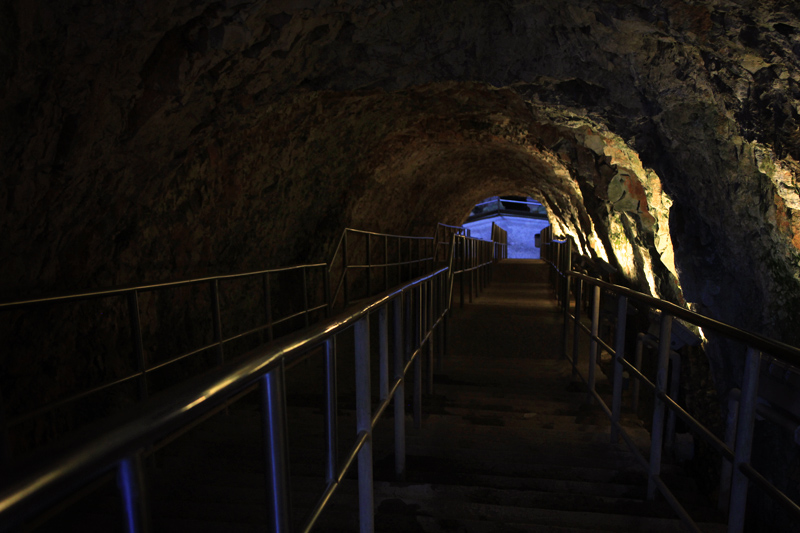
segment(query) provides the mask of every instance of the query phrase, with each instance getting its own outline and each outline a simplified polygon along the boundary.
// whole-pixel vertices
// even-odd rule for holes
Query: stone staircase
[[[471,305],[454,311],[449,330],[449,352],[435,380],[435,395],[426,397],[422,429],[414,430],[409,411],[407,418],[407,475],[402,482],[394,478],[391,408],[374,433],[376,531],[384,532],[554,532],[621,531],[673,532],[685,529],[663,500],[646,501],[646,474],[623,444],[609,443],[609,423],[599,408],[588,403],[586,393],[572,378],[569,363],[558,359],[560,317],[545,286],[543,262],[530,261],[501,264],[492,285]],[[255,393],[157,452],[146,464],[153,531],[264,531],[268,525],[258,399]],[[293,513],[298,528],[324,488],[321,376],[319,361],[312,358],[287,372]],[[110,483],[40,528],[47,531],[113,531],[122,529],[118,500]],[[678,465],[664,464],[663,477],[704,531],[724,531],[723,518]],[[315,530],[323,532],[358,531],[357,488],[354,474],[345,479]],[[348,450],[356,432],[347,358],[340,358],[340,450]],[[646,456],[649,434],[629,413],[623,422]],[[598,391],[610,389],[598,368]]]

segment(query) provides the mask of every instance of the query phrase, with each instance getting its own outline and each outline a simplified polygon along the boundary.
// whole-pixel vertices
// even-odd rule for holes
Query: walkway
[[[684,530],[663,502],[645,502],[645,474],[623,444],[610,445],[607,420],[599,410],[587,404],[582,386],[572,380],[570,364],[559,359],[561,320],[546,279],[547,266],[539,260],[506,260],[496,267],[492,284],[470,305],[454,309],[449,325],[449,350],[440,373],[435,374],[435,395],[427,398],[421,430],[415,431],[408,415],[407,479],[398,483],[393,474],[391,417],[375,431],[376,530],[387,532],[517,532],[624,531],[671,532]],[[148,465],[154,531],[263,531],[267,524],[258,402],[256,394],[252,402],[237,403],[228,415],[219,415],[158,453]],[[318,393],[321,375],[312,359],[289,373],[292,502],[297,520],[314,504],[323,487],[322,419]],[[358,532],[356,479],[345,479],[316,530],[323,532]],[[665,465],[663,472],[683,501],[695,502],[689,510],[706,531],[723,531],[709,503],[695,494],[694,483],[675,466]],[[341,450],[347,449],[355,434],[352,407],[347,401],[349,373],[346,361],[340,359],[340,384],[343,394],[340,416]],[[94,506],[91,519],[74,511],[86,531],[107,531],[118,519]],[[645,450],[648,432],[629,416],[625,424]],[[599,371],[598,391],[610,389]],[[52,530],[64,530],[65,521],[58,520]]]
[[[610,445],[608,420],[599,409],[588,406],[582,385],[572,380],[570,363],[559,359],[561,320],[547,282],[547,266],[541,261],[515,260],[498,264],[491,286],[463,310],[455,309],[451,321],[449,351],[443,374],[437,376],[435,401],[439,408],[425,419],[421,431],[410,440],[408,484],[383,483],[378,494],[380,524],[390,525],[392,510],[412,510],[417,529],[386,528],[391,531],[468,532],[530,531],[682,531],[681,525],[665,505],[645,502],[645,474],[624,444]],[[675,467],[665,467],[671,483],[691,493],[694,484]],[[644,450],[650,436],[640,423],[629,419],[625,424]],[[702,499],[694,498],[698,505],[692,512],[698,520],[715,519],[715,513],[704,508]],[[611,389],[599,370],[598,390]],[[714,525],[707,530],[725,530]]]

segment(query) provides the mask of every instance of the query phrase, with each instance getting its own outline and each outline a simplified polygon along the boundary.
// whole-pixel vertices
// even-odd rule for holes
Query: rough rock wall
[[[110,4],[99,0],[8,0],[0,8],[0,289],[3,297],[204,274],[327,259],[332,243],[345,225],[392,232],[428,232],[436,221],[458,223],[476,201],[493,194],[520,193],[543,199],[562,231],[582,236],[579,247],[618,266],[634,284],[734,324],[800,344],[800,198],[799,193],[800,7],[789,1],[574,0],[338,1],[165,0]],[[736,359],[720,352],[711,356],[722,387],[737,381]]]
[[[800,344],[800,200],[797,177],[800,170],[800,8],[794,1],[716,0],[494,0],[270,0],[147,0],[111,3],[100,0],[6,0],[0,4],[0,298],[325,260],[344,226],[398,233],[428,233],[436,222],[459,223],[477,200],[496,194],[526,194],[543,200],[559,230],[575,236],[581,249],[612,263],[635,285],[736,325]],[[719,390],[738,383],[737,352],[718,342],[709,354]]]

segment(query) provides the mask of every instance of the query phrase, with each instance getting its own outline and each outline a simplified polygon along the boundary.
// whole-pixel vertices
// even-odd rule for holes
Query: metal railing
[[[347,228],[343,231],[328,268],[332,292],[329,298],[331,308],[348,306],[353,301],[370,296],[431,271],[434,265],[434,238],[428,237],[403,236],[371,232]]]
[[[166,391],[140,406],[122,422],[85,441],[76,448],[35,461],[36,469],[13,480],[0,494],[0,529],[13,528],[76,489],[109,472],[116,473],[128,531],[147,531],[149,523],[142,458],[157,442],[236,401],[255,386],[261,388],[267,486],[269,491],[270,523],[273,531],[288,531],[290,527],[289,479],[287,470],[286,397],[284,387],[284,368],[316,348],[322,347],[325,361],[326,487],[302,529],[309,532],[354,461],[358,463],[360,531],[373,531],[372,448],[372,430],[384,411],[394,401],[394,417],[396,472],[401,475],[405,468],[405,411],[404,385],[407,374],[414,366],[414,423],[420,425],[422,411],[423,359],[427,358],[429,390],[433,385],[432,372],[437,346],[443,347],[441,329],[448,310],[449,267],[445,267],[361,304],[358,308],[258,348],[238,360],[227,363],[211,375],[184,387]],[[350,328],[354,329],[357,427],[352,446],[343,457],[339,457],[336,379],[336,336]],[[372,406],[370,384],[374,373],[371,367],[370,322],[375,318],[378,323],[378,360],[379,404]],[[390,368],[389,343],[393,345],[394,361]]]
[[[493,222],[491,232],[491,240],[494,244],[495,248],[493,252],[497,260],[508,258],[508,231]]]
[[[315,325],[314,313],[330,314],[330,268],[322,264],[120,288],[0,304],[0,311],[12,312],[33,306],[90,299],[120,298],[127,302],[139,368],[124,380],[139,380],[142,401],[123,422],[86,439],[76,448],[58,455],[33,455],[34,470],[14,478],[0,493],[0,530],[13,527],[84,485],[87,492],[101,480],[115,475],[130,532],[147,530],[147,505],[143,495],[144,475],[142,459],[211,415],[240,400],[249,391],[260,386],[262,392],[267,470],[273,530],[286,531],[289,519],[286,456],[284,371],[322,346],[325,370],[325,422],[327,449],[325,474],[328,484],[303,529],[308,532],[355,460],[359,462],[359,486],[371,485],[371,430],[394,397],[395,418],[396,470],[401,477],[405,468],[404,405],[404,379],[414,365],[413,419],[418,428],[422,416],[423,360],[427,362],[426,392],[433,394],[434,361],[440,366],[446,347],[446,318],[450,307],[455,274],[462,277],[462,302],[465,276],[470,277],[470,295],[488,282],[498,247],[490,242],[467,238],[452,229],[447,266],[364,302],[347,313]],[[152,365],[145,352],[138,299],[142,294],[207,285],[214,342]],[[336,336],[350,328],[355,334],[357,437],[347,456],[340,458],[337,444]],[[219,287],[236,280],[258,280],[266,321],[244,331],[224,334],[226,292]],[[146,379],[149,372],[205,351],[214,350],[218,369],[193,385],[168,389],[151,396]],[[271,303],[275,276],[289,273],[302,278],[302,308],[277,317]],[[348,231],[383,241],[386,251],[388,239],[396,239],[396,253],[409,252],[398,262],[371,264],[368,255],[366,267],[420,269],[431,259],[422,255],[423,245],[417,244],[417,255],[402,243],[431,242],[430,240]],[[374,315],[378,320],[379,404],[373,409],[370,403],[369,322]],[[235,359],[227,357],[226,344],[255,335],[260,346]],[[362,491],[361,514],[362,531],[371,531],[371,489]],[[92,388],[24,416],[31,417],[95,393]],[[278,338],[276,327],[300,319],[303,330]],[[311,272],[321,278],[312,288],[308,280]],[[394,362],[390,370],[388,354],[391,341]],[[345,263],[345,267],[360,268],[365,265]],[[295,291],[288,295],[287,301],[297,300]],[[119,380],[102,385],[102,389],[116,385]],[[283,290],[297,289],[294,283]]]
[[[793,520],[800,524],[800,506],[754,469],[750,463],[755,419],[758,409],[758,384],[761,354],[765,353],[795,366],[800,366],[800,349],[740,329],[693,312],[666,301],[591,277],[572,270],[572,243],[570,239],[556,241],[550,233],[545,243],[545,259],[550,263],[564,317],[563,338],[563,356],[571,361],[574,373],[584,381],[588,389],[591,401],[596,401],[612,421],[611,440],[616,443],[621,435],[648,473],[648,498],[652,500],[659,491],[691,531],[700,531],[696,524],[661,478],[661,469],[665,435],[665,416],[668,410],[680,419],[694,434],[707,442],[722,458],[720,497],[720,508],[728,512],[728,532],[737,533],[743,531],[749,483],[753,483],[783,508]],[[672,326],[675,318],[741,343],[746,347],[741,391],[738,395],[738,407],[730,410],[726,442],[722,440],[679,405],[677,397],[667,391]],[[626,359],[625,340],[629,300],[660,312],[655,383],[641,372],[639,364],[633,365]],[[620,424],[624,370],[653,393],[653,403],[650,456],[645,458]],[[609,346],[599,335],[601,290],[617,297],[614,347]],[[595,390],[599,349],[611,354],[614,366],[611,408]],[[581,331],[589,335],[588,369],[585,378],[579,370]],[[592,287],[590,328],[583,324],[581,319],[584,286]],[[570,299],[574,292],[574,308],[570,313]],[[572,354],[566,349],[572,336]]]
[[[492,270],[491,266],[504,257],[505,244],[487,241],[462,235],[452,235],[452,268],[450,294],[450,302],[452,302],[452,292],[455,279],[457,276],[459,281],[460,308],[464,305],[466,289],[469,304],[473,302],[473,294],[476,298],[491,281]]]
[[[61,310],[58,321],[48,317],[48,324],[59,322],[53,327],[79,327],[84,335],[103,326],[99,324],[106,315],[127,323],[127,341],[131,361],[121,365],[129,370],[38,405],[9,412],[9,402],[5,401],[5,412],[0,413],[0,421],[5,420],[2,461],[6,464],[18,446],[32,447],[25,428],[30,422],[83,400],[88,401],[112,390],[119,396],[128,384],[136,385],[131,401],[144,401],[151,393],[153,376],[189,360],[211,359],[195,365],[197,372],[218,366],[260,344],[271,341],[284,334],[308,326],[329,314],[325,285],[327,264],[314,264],[228,275],[82,292],[59,296],[36,298],[0,304],[0,312],[6,324],[15,323],[28,324],[26,332],[16,331],[16,344],[21,345],[24,353],[9,351],[8,346],[12,339],[4,339],[8,356],[22,357],[27,354],[32,363],[40,352],[56,349],[63,354],[63,347],[37,343],[48,342],[39,327],[39,320],[59,304],[84,305],[95,302],[87,316],[78,317],[68,309]],[[176,335],[173,311],[182,304],[196,307],[190,312],[211,336],[186,339],[179,354],[157,348],[164,337]],[[247,302],[246,318],[242,318],[241,304]],[[295,298],[284,298],[288,285]],[[275,292],[283,305],[275,305]]]
[[[471,230],[460,226],[456,226],[438,223],[434,236],[434,264],[447,264],[451,255],[451,244],[453,235],[471,236]]]

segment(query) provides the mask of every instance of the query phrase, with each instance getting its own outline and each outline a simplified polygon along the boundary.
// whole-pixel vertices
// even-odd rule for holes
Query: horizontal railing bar
[[[373,415],[371,423],[371,426],[374,430],[382,414],[392,401],[395,393],[403,381],[403,379],[397,379],[392,385],[391,389],[388,392],[387,396],[378,406]]]
[[[346,227],[345,231],[362,235],[366,235],[382,237],[395,238],[405,239],[412,240],[433,240],[433,237],[423,236],[413,236],[401,235],[387,234],[347,228]]]
[[[376,264],[351,264],[347,265],[347,269],[354,268],[380,268],[413,264],[430,261],[434,260],[434,256],[427,256],[427,257],[405,261],[392,263]]]
[[[627,360],[618,358],[615,359],[620,362],[634,375],[632,376],[636,378],[646,386],[650,392],[654,392],[656,388],[654,383],[647,378],[644,374],[631,363]]]
[[[725,336],[745,343],[752,347],[796,364],[800,361],[800,349],[767,338],[715,320],[654,297],[600,280],[577,272],[568,272],[567,274],[614,293],[628,297],[698,326],[713,330]],[[686,411],[674,400],[662,391],[657,391],[656,395],[671,411],[676,413],[694,432],[704,438],[725,460],[734,461],[734,453],[727,445]],[[738,467],[747,477],[796,518],[800,518],[800,506],[788,497],[748,463],[743,463]],[[673,509],[688,528],[693,531],[700,532],[698,526],[659,476],[651,476],[652,480]],[[579,322],[580,327],[613,355],[615,360],[634,373],[634,377],[643,382],[655,392],[656,387],[637,369],[626,360],[616,356],[615,352],[600,339],[592,334],[588,328]],[[621,433],[632,450],[638,450],[619,423],[614,421],[605,403],[596,391],[591,391]],[[566,277],[554,264],[550,263],[559,276]],[[570,312],[566,315],[575,322],[575,318]],[[586,383],[581,373],[577,372],[581,379]]]
[[[733,460],[733,452],[719,439],[709,430],[688,413],[681,406],[665,393],[659,392],[658,397],[667,404],[667,407],[676,413],[683,421],[689,425],[697,432],[708,442],[717,449],[719,453],[729,460]],[[615,360],[634,373],[634,377],[642,381],[653,391],[655,391],[655,385],[651,382],[637,369],[629,362],[616,356],[614,352],[603,342],[597,339],[607,350],[611,352]],[[590,330],[582,324],[579,325],[592,337]],[[610,410],[607,414],[610,416]]]
[[[718,438],[709,430],[687,412],[676,402],[664,392],[659,392],[655,395],[661,400],[687,424],[696,431],[723,456],[730,461],[734,461],[734,452],[722,441]]]
[[[0,309],[52,302],[62,302],[74,300],[116,296],[123,295],[134,291],[145,292],[188,285],[217,280],[226,280],[295,270],[328,267],[326,263],[301,265],[226,275],[210,276],[198,278],[133,286],[112,287],[112,288],[49,296],[9,302],[0,303]]]
[[[768,480],[751,466],[749,463],[742,463],[739,468],[745,475],[761,489],[766,492],[787,511],[791,513],[796,518],[800,518],[800,506],[788,497],[788,496],[778,489]]]
[[[677,499],[672,492],[663,481],[660,476],[651,476],[651,478],[674,511],[689,530],[695,533],[702,533],[702,531]]]
[[[58,408],[89,395],[96,393],[139,377],[143,374],[137,371],[137,373],[129,375],[107,383],[98,386],[90,390],[79,393],[74,395],[40,407],[35,410],[16,417],[9,420],[7,424],[9,427],[18,425],[36,417]]]
[[[618,428],[629,449],[633,452],[635,457],[646,470],[649,470],[649,463],[641,453],[636,445],[618,421],[614,421],[612,412],[598,392],[594,390],[590,390],[590,392],[612,423]],[[652,476],[660,491],[681,520],[693,531],[700,531],[685,509],[675,497],[671,491],[658,476]],[[578,373],[582,380],[586,383],[579,371]]]
[[[318,346],[331,336],[350,327],[360,319],[382,307],[409,289],[446,272],[448,268],[442,268],[382,294],[355,310],[346,311],[335,317],[251,351],[245,356],[230,362],[224,367],[151,397],[131,410],[118,425],[100,433],[90,434],[82,440],[83,444],[50,457],[38,456],[31,471],[12,479],[0,493],[0,513],[9,513],[8,524],[14,520],[13,514],[25,515],[24,503],[36,498],[39,505],[46,505],[65,492],[67,488],[82,481],[87,481],[115,466],[119,461],[174,431],[191,420],[202,415],[254,383],[283,360],[287,362]]]
[[[674,304],[628,288],[606,282],[578,272],[570,271],[569,275],[609,290],[616,294],[620,294],[641,302],[667,313],[675,317],[680,318],[700,327],[713,330],[730,338],[741,341],[754,348],[786,360],[793,365],[800,366],[800,349],[727,324],[694,312]]]
[[[189,357],[210,349],[217,346],[219,343],[215,342],[205,346],[183,354],[175,357],[171,359],[160,363],[156,365],[150,366],[145,369],[144,373],[149,373]]]
[[[412,364],[421,351],[422,347],[429,341],[433,332],[443,319],[441,315],[434,324],[429,332],[422,340],[418,348],[413,353],[407,362],[403,370],[403,379],[397,379],[393,384],[385,399],[380,403],[372,418],[372,428],[376,426],[379,419],[382,414],[391,402],[398,388],[410,369]]]
[[[302,530],[305,533],[310,532],[316,523],[325,507],[344,477],[363,446],[369,437],[368,431],[361,431],[358,435],[355,443],[351,449],[343,466],[339,471],[336,479],[331,481],[328,485],[312,511],[311,515]]]
[[[615,350],[611,347],[601,338],[592,334],[590,328],[583,323],[579,321],[579,326],[582,330],[588,334],[590,338],[596,341],[599,345],[601,347],[611,355],[615,357],[616,353]],[[572,317],[574,322],[574,317],[570,313],[570,317]]]
[[[43,406],[29,413],[8,420],[8,426],[14,426],[58,408],[92,394],[141,376],[142,372],[130,375],[63,399],[51,404]],[[143,373],[147,374],[217,346],[216,342],[196,349],[155,365],[147,367]],[[301,311],[273,322],[271,326],[275,326],[292,319],[297,318],[311,312],[318,311],[326,308],[328,304],[323,304],[305,311]],[[222,341],[223,344],[269,328],[271,324],[266,324],[227,338]]]

